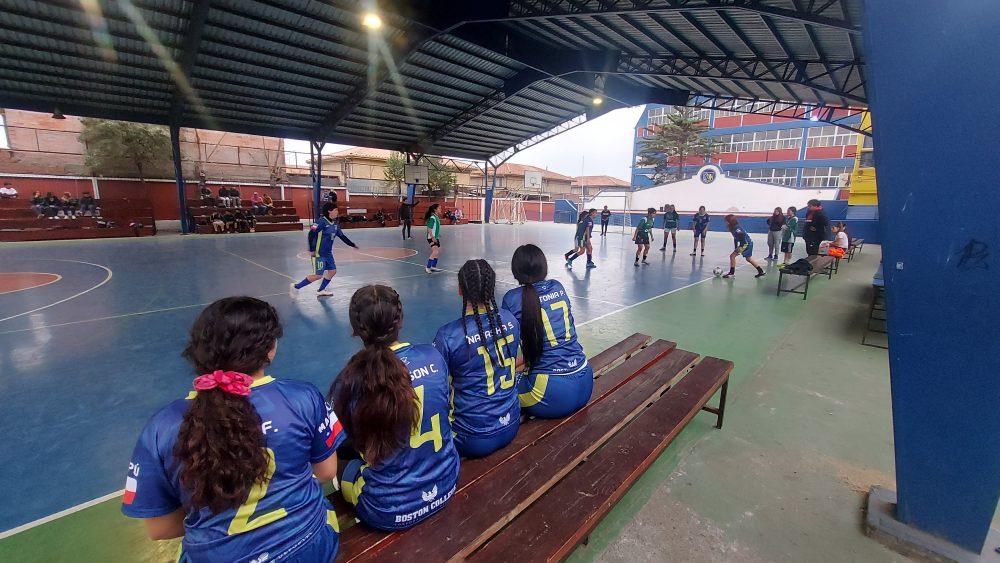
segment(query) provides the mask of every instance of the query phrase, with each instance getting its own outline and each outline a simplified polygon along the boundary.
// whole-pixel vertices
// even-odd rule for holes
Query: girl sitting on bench
[[[429,517],[444,507],[456,488],[459,469],[459,458],[454,446],[450,421],[450,392],[446,362],[434,347],[424,344],[412,345],[398,340],[403,318],[403,309],[398,295],[390,286],[370,285],[357,290],[350,300],[349,317],[353,332],[365,346],[350,359],[331,386],[329,396],[337,413],[341,413],[349,444],[354,451],[345,451],[346,456],[355,458],[346,463],[341,479],[341,491],[345,499],[356,506],[356,515],[369,526],[388,531],[408,528]]]
[[[509,444],[514,438],[519,428],[520,409],[515,381],[515,365],[520,334],[518,322],[512,313],[499,309],[495,301],[495,272],[485,260],[468,260],[458,272],[459,292],[462,297],[462,317],[441,327],[434,338],[434,345],[447,360],[452,379],[454,412],[453,421],[456,448],[463,457],[482,457]]]
[[[590,400],[593,387],[593,372],[578,341],[569,298],[563,285],[557,280],[547,279],[547,262],[543,251],[532,243],[517,248],[511,262],[512,274],[522,286],[507,292],[502,301],[502,308],[512,313],[519,322],[521,331],[521,345],[527,370],[517,383],[522,414],[541,418],[558,418],[567,416],[583,407]]]

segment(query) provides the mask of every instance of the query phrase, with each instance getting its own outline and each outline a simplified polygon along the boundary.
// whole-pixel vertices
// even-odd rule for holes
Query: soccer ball
[[[723,273],[723,268],[716,266],[713,270],[713,274],[717,277],[721,277]]]

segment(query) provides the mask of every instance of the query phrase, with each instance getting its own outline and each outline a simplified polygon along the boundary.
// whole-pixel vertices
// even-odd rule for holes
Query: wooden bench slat
[[[393,535],[364,557],[366,561],[394,561],[424,558],[428,561],[461,560],[469,555],[578,465],[659,397],[674,381],[677,376],[694,362],[698,355],[683,350],[670,353],[667,361],[657,363],[601,401],[588,405],[573,417],[575,423],[562,426],[561,432],[549,434],[533,445],[528,455],[516,456],[509,461],[496,466],[474,484],[455,494],[447,508],[416,527]],[[447,531],[435,536],[435,541],[427,542],[428,530]]]
[[[495,453],[484,458],[463,461],[459,477],[459,491],[473,483],[498,465],[504,463],[561,426],[572,422],[579,412],[565,418],[550,420],[533,420],[522,425],[512,443]],[[624,362],[595,380],[591,404],[601,401],[605,396],[671,353],[676,347],[676,343],[660,340],[643,349]],[[346,562],[372,548],[391,534],[360,526],[348,528],[342,528],[340,554]],[[636,334],[628,338],[629,348],[650,337]],[[344,511],[354,512],[347,503],[334,502],[339,517]]]
[[[550,490],[541,502],[536,503],[523,512],[506,528],[469,559],[485,563],[495,561],[515,561],[525,563],[562,561],[582,542],[593,529],[727,380],[733,366],[732,362],[713,358],[706,358],[641,415]]]
[[[652,341],[652,337],[639,333],[634,333],[629,337],[598,354],[589,360],[589,362],[593,370],[596,379],[606,371],[616,366],[639,350],[645,347]]]

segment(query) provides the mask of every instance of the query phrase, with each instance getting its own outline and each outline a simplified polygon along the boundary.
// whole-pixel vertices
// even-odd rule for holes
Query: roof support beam
[[[175,120],[180,120],[189,102],[194,102],[196,109],[201,110],[201,103],[190,83],[192,72],[198,53],[202,38],[206,20],[212,4],[212,0],[204,0],[193,4],[188,26],[180,52],[182,57],[178,64],[180,76],[171,76],[173,82],[170,109],[171,114]],[[188,101],[188,97],[196,98]]]

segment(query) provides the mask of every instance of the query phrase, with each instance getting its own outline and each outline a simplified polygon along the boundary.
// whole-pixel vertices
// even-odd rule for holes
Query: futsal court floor
[[[820,338],[844,347],[856,376],[870,380],[878,387],[871,400],[888,407],[886,352],[857,345],[851,331],[864,307],[866,284],[878,263],[878,247],[869,248],[833,280],[814,280],[807,303],[794,296],[774,297],[778,274],[773,264],[759,281],[745,264],[734,281],[714,278],[712,268],[727,265],[733,239],[726,233],[710,233],[706,257],[690,257],[691,235],[681,232],[677,253],[659,251],[659,231],[647,266],[633,267],[634,243],[620,232],[593,239],[596,269],[586,270],[583,258],[567,270],[561,256],[572,245],[573,225],[533,224],[443,226],[440,273],[424,273],[427,246],[420,228],[405,242],[396,229],[363,229],[346,231],[360,250],[334,244],[339,273],[331,284],[334,297],[317,299],[318,282],[302,290],[296,300],[287,296],[289,282],[300,280],[309,270],[305,232],[214,236],[164,236],[129,239],[8,244],[0,247],[0,284],[19,272],[22,285],[0,285],[0,424],[5,437],[0,443],[0,561],[166,561],[176,554],[176,543],[146,541],[140,525],[119,515],[119,497],[131,449],[142,425],[156,410],[187,392],[193,375],[180,355],[191,322],[205,305],[224,296],[249,295],[264,298],[277,308],[286,329],[270,374],[311,381],[324,391],[359,343],[351,335],[346,306],[354,290],[367,283],[391,284],[404,300],[404,341],[429,342],[439,327],[462,313],[455,273],[468,258],[486,258],[498,273],[497,300],[516,285],[508,264],[516,246],[533,242],[547,252],[550,274],[568,288],[581,341],[590,356],[636,331],[677,342],[682,348],[735,361],[726,430],[716,431],[699,417],[596,531],[591,544],[575,553],[574,560],[630,560],[685,539],[669,535],[685,522],[662,523],[651,533],[640,533],[644,524],[666,517],[664,507],[683,499],[684,510],[668,510],[671,518],[720,506],[724,490],[734,487],[747,496],[741,481],[723,471],[724,486],[700,480],[676,491],[677,468],[696,459],[699,445],[716,445],[748,455],[783,435],[807,448],[816,443],[793,418],[788,425],[772,426],[778,407],[764,406],[770,393],[794,416],[826,418],[822,405],[834,391],[818,373],[785,381],[780,394],[759,378],[778,357],[805,352],[830,358]],[[891,479],[891,432],[885,415],[853,407],[852,433],[874,416],[878,429],[863,431],[866,455],[855,461]],[[745,540],[726,531],[746,512],[729,506],[713,515],[720,532],[681,544],[711,543],[704,553],[691,551],[689,560],[721,561],[716,545],[735,547]],[[741,429],[741,406],[750,414],[764,407],[765,418]],[[757,557],[759,539],[745,538],[747,554]],[[735,462],[720,451],[712,472]],[[835,354],[823,371],[837,371],[845,362]],[[763,258],[766,247],[762,235],[755,235],[756,256]],[[857,535],[853,524],[836,519],[846,537]],[[821,308],[838,299],[837,314]],[[655,495],[667,495],[661,504],[650,506]],[[804,367],[817,359],[802,357]],[[803,407],[819,401],[818,410]]]

